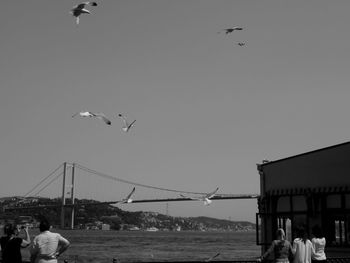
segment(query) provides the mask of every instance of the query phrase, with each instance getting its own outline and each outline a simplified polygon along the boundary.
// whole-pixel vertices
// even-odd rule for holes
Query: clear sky
[[[350,124],[348,120],[350,89],[350,1],[340,0],[111,0],[100,1],[96,7],[88,7],[92,14],[82,16],[78,27],[68,11],[79,2],[64,0],[4,0],[0,10],[0,84],[0,163],[1,171],[0,196],[23,195],[65,161],[74,162],[108,175],[143,184],[194,192],[210,192],[219,186],[219,193],[232,194],[259,193],[259,176],[255,166],[264,159],[275,160],[344,142],[349,140]],[[257,210],[257,200],[216,201],[207,208],[199,201],[153,204],[130,204],[120,208],[131,211],[156,211],[176,216],[207,216],[227,219],[254,221]],[[98,200],[120,200],[133,186],[101,178],[88,178],[78,173],[77,197],[94,198]],[[109,127],[97,119],[71,118],[74,113],[85,110],[105,113],[113,122]],[[134,199],[165,197],[175,195],[137,186]],[[138,121],[129,133],[122,132],[118,112]],[[218,31],[233,26],[243,26],[243,30],[227,35]],[[247,43],[242,48],[236,44],[241,41]],[[57,196],[53,191],[47,195]]]

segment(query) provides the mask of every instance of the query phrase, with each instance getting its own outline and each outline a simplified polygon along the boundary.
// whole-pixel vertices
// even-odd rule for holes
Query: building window
[[[307,211],[307,207],[306,198],[303,196],[293,196],[293,211],[305,211],[305,212]]]
[[[335,239],[336,245],[341,245],[345,243],[345,221],[343,220],[335,220],[335,225],[334,223],[335,229]]]
[[[290,202],[290,197],[288,196],[283,196],[278,199],[277,208],[277,213],[280,212],[289,212],[291,211]]]
[[[329,246],[342,247],[348,247],[349,245],[349,232],[348,228],[349,224],[349,220],[350,216],[332,215],[329,219],[328,223],[326,227],[326,236],[327,242]]]
[[[341,195],[329,195],[327,198],[327,208],[341,208]]]

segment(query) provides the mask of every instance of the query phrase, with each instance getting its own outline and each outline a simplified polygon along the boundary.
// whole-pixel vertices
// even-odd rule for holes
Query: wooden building
[[[350,256],[350,142],[344,143],[282,159],[274,161],[265,161],[257,166],[260,177],[260,196],[258,200],[257,226],[257,243],[262,246],[262,252],[266,250],[275,236],[277,228],[283,228],[286,232],[287,239],[292,241],[294,237],[293,229],[301,225],[305,227],[311,237],[312,228],[317,225],[322,228],[327,242],[326,251],[328,256]]]

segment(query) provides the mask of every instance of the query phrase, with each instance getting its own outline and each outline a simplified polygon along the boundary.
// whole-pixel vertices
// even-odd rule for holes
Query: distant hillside
[[[238,222],[220,219],[205,217],[175,217],[153,212],[129,212],[107,204],[100,204],[100,201],[82,199],[84,200],[75,199],[76,204],[82,203],[90,205],[83,205],[75,209],[75,227],[80,228],[100,228],[102,224],[109,224],[111,228],[116,230],[143,229],[154,227],[160,230],[187,230],[210,231],[251,231],[255,230],[255,224],[248,222]],[[51,221],[53,225],[60,225],[60,209],[58,206],[61,199],[37,198],[24,202],[16,197],[11,198],[2,198],[0,202],[0,208],[28,208],[23,210],[13,210],[0,214],[0,219],[4,220],[17,219],[21,216],[29,215],[33,216],[37,221],[42,217],[46,217]],[[66,214],[67,218],[66,222],[69,222],[69,213]],[[42,207],[45,206],[57,206],[57,207]]]
[[[207,228],[214,229],[228,230],[239,231],[250,231],[255,230],[255,224],[252,223],[247,221],[232,221],[228,220],[220,219],[205,217],[193,217],[190,219],[194,222],[202,224]]]

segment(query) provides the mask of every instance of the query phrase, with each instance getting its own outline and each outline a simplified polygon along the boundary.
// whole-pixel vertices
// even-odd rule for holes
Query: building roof
[[[258,165],[264,166],[277,163],[278,162],[285,161],[291,159],[297,158],[302,156],[309,155],[319,152],[330,150],[330,149],[342,147],[346,145],[350,145],[350,141],[346,142],[334,145],[319,149],[303,153],[288,157],[272,161],[266,161]]]

